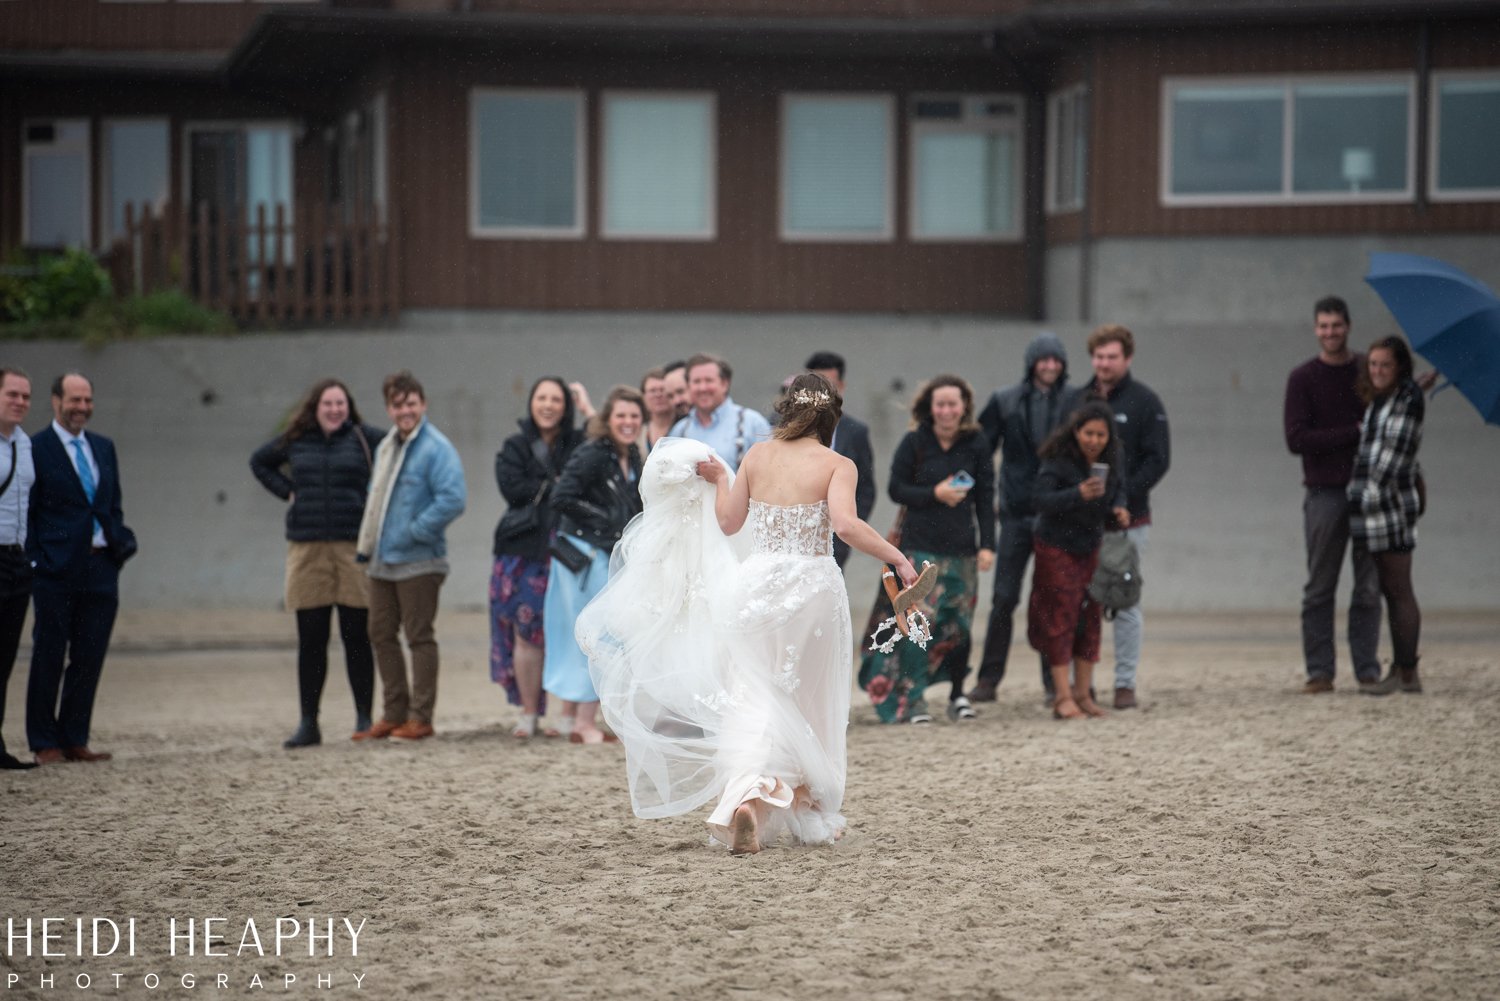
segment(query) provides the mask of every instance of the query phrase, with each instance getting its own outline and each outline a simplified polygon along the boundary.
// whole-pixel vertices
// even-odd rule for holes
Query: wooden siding
[[[712,4],[700,0],[471,0],[474,11],[556,14],[561,12],[601,15],[683,15],[702,16],[706,13],[727,17],[837,17],[911,19],[967,17],[990,18],[1018,12],[1031,5],[1029,0],[716,0]],[[393,0],[394,6],[431,11],[440,0]]]
[[[1020,86],[996,63],[876,64],[757,60],[654,65],[644,62],[573,59],[529,60],[459,55],[450,50],[414,52],[402,60],[391,102],[391,185],[403,217],[403,302],[407,307],[543,309],[894,311],[940,311],[1020,314],[1027,307],[1023,244],[917,244],[906,239],[907,131],[897,123],[896,194],[897,239],[881,243],[786,243],[779,238],[779,99],[788,90],[880,91],[902,98],[914,90],[1017,91]],[[577,240],[482,239],[469,236],[468,130],[470,88],[508,86],[584,88],[588,94],[587,235]],[[598,92],[614,87],[713,90],[718,106],[717,238],[709,241],[600,240]]]
[[[1161,87],[1165,76],[1392,71],[1414,71],[1417,64],[1419,28],[1414,23],[1370,26],[1273,28],[1096,35],[1088,208],[1091,236],[1307,235],[1345,233],[1454,233],[1500,230],[1500,202],[1451,202],[1383,204],[1321,204],[1166,207],[1160,199]],[[1500,22],[1442,22],[1431,27],[1430,48],[1433,69],[1500,66]],[[1048,231],[1053,239],[1069,239],[1060,225]]]
[[[162,51],[228,50],[242,37],[260,14],[279,5],[258,0],[231,0],[227,2],[189,3],[167,0],[135,3],[94,0],[0,0],[0,48],[13,50]],[[322,6],[322,0],[300,3],[288,3],[281,6],[302,8]]]

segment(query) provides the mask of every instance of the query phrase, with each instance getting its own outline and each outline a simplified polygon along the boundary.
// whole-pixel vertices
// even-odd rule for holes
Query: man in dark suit
[[[55,421],[32,440],[35,477],[28,514],[27,551],[33,564],[34,646],[27,695],[27,735],[38,764],[107,761],[111,755],[90,750],[88,742],[93,705],[118,606],[118,572],[137,547],[134,535],[123,523],[118,465],[112,441],[84,429],[93,413],[92,383],[79,373],[68,373],[55,380],[50,394]]]
[[[836,427],[832,444],[833,450],[851,459],[857,469],[856,512],[861,519],[868,520],[874,504],[877,492],[873,468],[873,456],[868,425],[862,421],[849,415],[846,410]],[[845,359],[834,352],[819,351],[810,357],[805,366],[807,370],[828,379],[843,397],[845,391]],[[850,553],[850,547],[835,536],[834,553],[838,567],[843,567]]]

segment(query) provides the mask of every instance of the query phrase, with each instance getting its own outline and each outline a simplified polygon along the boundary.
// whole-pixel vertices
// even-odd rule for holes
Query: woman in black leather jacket
[[[544,637],[544,596],[548,585],[550,561],[549,546],[553,531],[552,491],[566,463],[583,438],[575,427],[574,399],[566,383],[557,376],[539,378],[530,391],[527,417],[519,421],[520,431],[506,440],[495,461],[496,482],[509,507],[497,526],[494,537],[494,564],[490,587],[491,641],[490,663],[492,680],[506,688],[508,701],[523,710],[511,734],[519,740],[536,735],[539,716],[546,712],[542,684]]]
[[[595,722],[598,701],[589,676],[587,660],[573,635],[577,614],[602,589],[608,578],[609,555],[628,522],[642,509],[637,486],[643,461],[636,443],[645,419],[644,399],[633,389],[620,385],[611,391],[599,413],[589,421],[589,441],[578,447],[564,469],[551,502],[558,519],[550,582],[546,592],[544,690],[563,701],[560,728],[576,743],[600,743],[613,738],[600,731]]]
[[[255,452],[249,463],[255,476],[271,493],[290,503],[286,518],[288,549],[285,583],[285,605],[296,614],[298,631],[298,673],[301,721],[297,731],[283,743],[288,749],[321,743],[317,718],[327,671],[327,652],[333,608],[338,607],[340,632],[356,711],[355,740],[370,731],[374,676],[373,657],[367,633],[367,577],[355,561],[355,542],[365,504],[374,450],[385,432],[363,423],[345,384],[329,377],[313,385],[284,433]]]

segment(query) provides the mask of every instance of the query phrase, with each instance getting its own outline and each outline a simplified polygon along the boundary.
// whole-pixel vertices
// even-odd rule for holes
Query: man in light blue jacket
[[[434,625],[440,589],[448,571],[445,530],[465,510],[466,488],[460,457],[451,442],[426,419],[427,404],[422,386],[408,370],[387,377],[382,385],[386,408],[394,427],[378,446],[357,545],[358,559],[367,562],[370,585],[368,629],[383,688],[383,716],[367,731],[354,734],[355,740],[388,738],[419,740],[432,736],[439,661]],[[398,633],[404,631],[412,662],[411,684]]]

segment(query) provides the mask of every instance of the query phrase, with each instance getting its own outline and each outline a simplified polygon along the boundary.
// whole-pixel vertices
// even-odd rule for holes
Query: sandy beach
[[[968,726],[881,727],[859,696],[850,733],[849,836],[834,849],[782,848],[739,859],[708,845],[701,815],[646,822],[631,816],[619,750],[510,739],[511,710],[488,678],[486,620],[473,612],[440,616],[444,664],[434,739],[418,745],[350,743],[353,713],[335,641],[319,748],[290,753],[279,746],[295,722],[293,621],[276,613],[142,612],[123,616],[97,702],[93,747],[115,752],[113,762],[0,773],[0,913],[12,922],[0,972],[5,997],[198,997],[265,991],[280,995],[484,998],[1492,998],[1500,994],[1500,622],[1491,615],[1430,615],[1424,636],[1423,696],[1359,697],[1344,664],[1332,696],[1302,697],[1296,615],[1151,617],[1141,675],[1142,708],[1097,721],[1057,724],[1042,706],[1034,656],[1018,646],[999,701]],[[136,955],[93,956],[93,918],[134,925]],[[10,689],[4,731],[12,752],[23,751],[24,647]],[[204,956],[203,919],[221,940]]]

